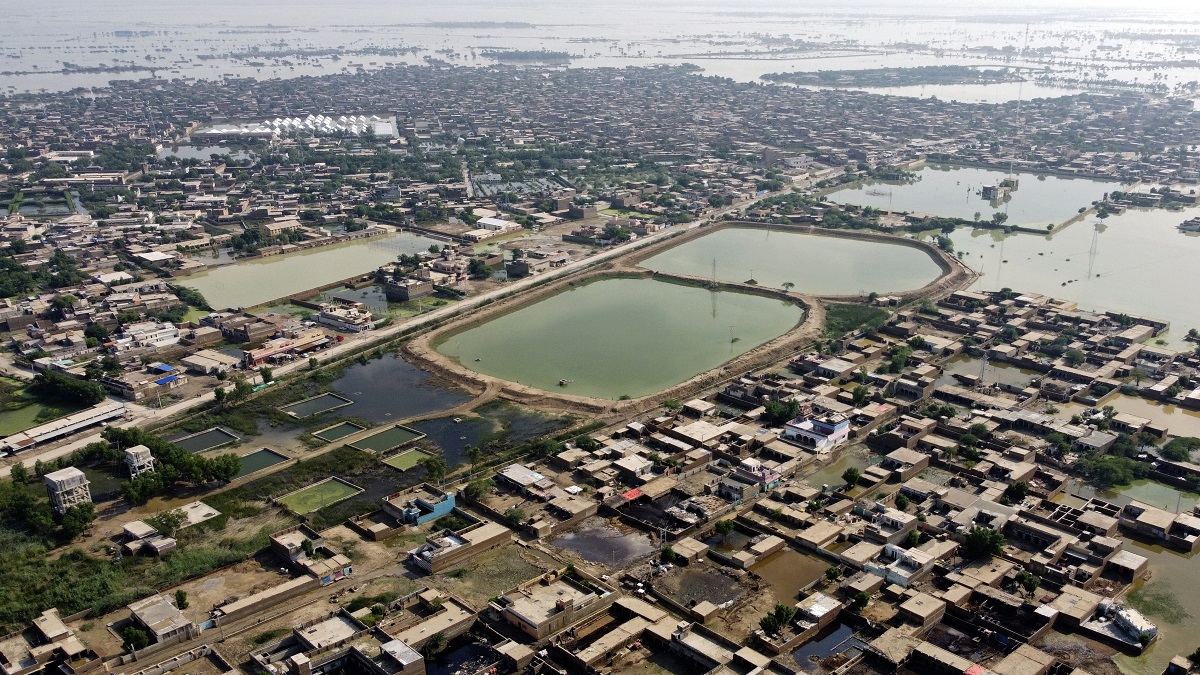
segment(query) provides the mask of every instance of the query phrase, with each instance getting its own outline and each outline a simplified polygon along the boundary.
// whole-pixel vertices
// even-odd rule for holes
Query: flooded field
[[[751,572],[755,573],[770,585],[778,602],[791,604],[798,600],[799,589],[822,577],[831,563],[816,556],[795,551],[789,548],[776,552],[749,568]]]
[[[1142,502],[1175,513],[1190,512],[1193,506],[1200,502],[1200,494],[1193,493],[1177,489],[1169,485],[1148,479],[1139,479],[1126,486],[1117,487],[1109,490],[1099,490],[1089,485],[1073,483],[1068,492],[1086,499],[1097,498],[1121,505],[1134,501]]]
[[[395,354],[389,353],[378,359],[350,366],[332,386],[338,393],[355,401],[354,405],[341,409],[341,415],[363,419],[380,424],[452,408],[471,399],[465,392],[440,385],[430,374],[407,362]]]
[[[832,488],[838,488],[846,484],[841,475],[849,468],[865,469],[878,461],[866,448],[857,446],[842,450],[841,456],[834,462],[820,469],[803,480],[811,486],[819,489],[824,485],[828,485]]]
[[[984,274],[971,288],[995,290],[1005,287],[1079,302],[1082,309],[1124,312],[1171,321],[1172,329],[1166,338],[1172,349],[1188,348],[1182,339],[1189,328],[1200,328],[1200,315],[1193,303],[1183,302],[1169,289],[1200,288],[1200,266],[1190,263],[1200,258],[1200,234],[1182,233],[1176,227],[1189,218],[1200,216],[1200,206],[1179,211],[1134,209],[1103,219],[1092,216],[1064,228],[1050,236],[1027,234],[1006,235],[996,230],[959,229],[950,236],[957,254],[972,268]]]
[[[955,375],[972,376],[979,377],[983,367],[983,382],[1019,386],[1025,386],[1035,377],[1040,376],[1038,372],[1021,368],[1007,364],[988,360],[984,369],[984,359],[971,357],[964,354],[953,357],[945,363],[942,375],[937,379],[937,385],[941,386],[946,384],[962,385]]]
[[[1178,654],[1189,655],[1197,648],[1197,637],[1200,632],[1200,594],[1194,592],[1197,562],[1192,555],[1186,555],[1133,540],[1126,540],[1125,549],[1149,559],[1151,580],[1136,583],[1127,597],[1129,603],[1157,624],[1159,629],[1159,638],[1140,658],[1117,654],[1113,659],[1122,671],[1131,675],[1158,675],[1163,672],[1171,658]]]
[[[668,573],[655,584],[655,588],[665,591],[676,602],[685,607],[690,607],[697,602],[708,601],[718,605],[737,600],[745,593],[737,579],[705,565],[692,566],[690,565]]]
[[[1149,419],[1157,425],[1166,425],[1172,435],[1200,437],[1200,411],[1186,409],[1173,405],[1168,405],[1136,396],[1118,394],[1103,401],[1103,405],[1111,405],[1116,411]],[[1058,405],[1060,411],[1057,416],[1066,419],[1087,409],[1088,406],[1075,403]]]
[[[453,335],[437,346],[440,352],[481,373],[543,389],[603,398],[635,397],[663,390],[723,363],[794,328],[804,315],[800,307],[769,298],[733,292],[722,292],[646,279],[605,279],[568,290]]]
[[[623,568],[638,559],[654,553],[657,548],[646,534],[611,524],[603,518],[595,517],[586,520],[577,528],[550,541],[553,546],[574,552],[586,561],[607,565],[613,569]]]
[[[919,288],[937,279],[942,272],[930,255],[919,249],[901,245],[755,228],[726,228],[671,248],[642,262],[641,266],[648,269],[708,278],[714,275],[724,281],[744,282],[752,278],[760,285],[776,288],[792,283],[797,291],[819,295],[846,295],[867,292],[907,291]]]
[[[1007,224],[1044,228],[1049,223],[1060,224],[1075,216],[1079,208],[1087,207],[1111,190],[1120,189],[1119,183],[1088,179],[1018,173],[1011,174],[1019,181],[1019,188],[1012,192],[1008,200],[987,200],[978,194],[984,185],[996,185],[1009,176],[1006,172],[988,169],[930,164],[916,172],[919,179],[914,182],[882,181],[868,181],[863,185],[839,190],[829,195],[831,201],[887,210],[971,219],[977,211],[983,219],[990,219],[994,212],[1008,213]]]
[[[427,439],[437,445],[442,451],[443,458],[452,466],[466,461],[466,445],[480,447],[485,439],[496,433],[492,422],[471,416],[470,418],[460,418],[462,422],[455,422],[450,418],[438,418],[414,423],[412,428],[426,435]]]
[[[343,422],[312,433],[314,437],[329,442],[333,442],[361,431],[367,428],[350,422]]]

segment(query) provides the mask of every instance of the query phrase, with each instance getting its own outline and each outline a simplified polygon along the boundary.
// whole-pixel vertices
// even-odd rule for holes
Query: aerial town
[[[1179,35],[1112,28],[1086,56],[1030,46],[1028,23],[1009,35],[1039,69],[981,64],[776,71],[746,82],[687,62],[584,66],[539,42],[495,49],[493,34],[469,45],[495,62],[469,64],[449,46],[420,61],[275,76],[159,77],[126,57],[62,72],[138,74],[103,85],[0,93],[0,562],[1,674],[530,675],[1186,675],[1200,671],[1200,376],[1200,114],[1187,67],[1176,82],[1100,81],[1062,65],[1134,57],[1135,47],[1172,43],[1171,59],[1200,53],[1200,37],[1186,21]],[[421,48],[298,49],[286,27],[222,22],[220,36],[263,31],[264,51],[226,57],[225,65],[418,54]],[[832,47],[741,35],[690,37],[823,55]],[[449,35],[525,30],[532,24],[476,22],[408,26]],[[0,78],[30,77],[33,48],[0,47],[17,65]],[[972,87],[1005,87],[1004,101],[954,97]],[[137,32],[90,33],[76,41],[146,38]]]

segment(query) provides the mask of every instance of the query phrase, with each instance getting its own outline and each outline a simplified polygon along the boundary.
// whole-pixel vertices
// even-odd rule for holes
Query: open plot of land
[[[372,451],[379,453],[386,452],[418,439],[423,438],[424,434],[400,425],[397,425],[358,440],[349,445],[355,449]]]
[[[341,423],[316,431],[312,435],[321,440],[328,442],[332,442],[353,434],[363,431],[367,428],[351,422],[341,422]]]
[[[362,489],[338,478],[330,478],[279,498],[277,501],[296,513],[302,515],[316,511],[344,500],[363,491]]]
[[[384,460],[385,463],[404,472],[414,467],[424,459],[432,455],[419,450],[411,450],[393,456]]]
[[[240,440],[238,436],[220,427],[214,428],[173,441],[174,444],[189,452],[200,453]]]
[[[485,605],[489,599],[535,577],[548,569],[561,567],[561,563],[555,561],[533,549],[509,545],[474,559],[453,576],[437,575],[427,578],[428,582],[479,606]]]
[[[285,406],[279,410],[295,417],[301,418],[320,414],[353,404],[353,400],[331,393],[326,393]]]

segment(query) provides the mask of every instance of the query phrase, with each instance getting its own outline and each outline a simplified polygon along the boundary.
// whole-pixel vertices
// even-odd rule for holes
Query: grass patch
[[[397,599],[399,597],[397,593],[388,591],[377,595],[361,595],[351,600],[346,607],[347,611],[352,612],[378,604],[386,606]]]
[[[293,518],[258,518],[253,520],[233,521],[223,515],[218,523],[210,522],[179,532],[180,546],[160,557],[126,556],[116,563],[106,552],[107,546],[94,553],[76,547],[64,550],[59,555],[53,555],[54,540],[0,525],[0,565],[4,566],[5,574],[0,576],[0,597],[7,598],[0,606],[0,628],[9,631],[22,629],[43,610],[56,606],[65,616],[87,610],[93,618],[120,608],[161,588],[204,575],[224,566],[243,561],[269,544],[268,534],[295,523]]]
[[[852,331],[867,327],[877,329],[882,326],[889,316],[888,312],[880,308],[862,305],[830,303],[826,305],[826,322],[823,334],[824,339],[838,338]]]
[[[415,467],[424,459],[430,456],[428,453],[418,450],[409,450],[384,460],[384,463],[402,471],[406,471]]]
[[[280,628],[264,631],[254,636],[250,641],[255,645],[263,645],[289,633],[289,629]]]
[[[278,499],[279,503],[296,513],[302,515],[316,511],[344,500],[363,490],[335,478],[323,481]]]

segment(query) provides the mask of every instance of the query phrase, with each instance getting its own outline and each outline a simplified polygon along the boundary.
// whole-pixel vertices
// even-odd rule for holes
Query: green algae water
[[[719,291],[647,279],[605,279],[571,289],[449,337],[437,347],[440,352],[481,373],[543,389],[601,398],[636,397],[660,391],[717,366],[792,329],[804,318],[800,307],[776,299],[728,291]]]

